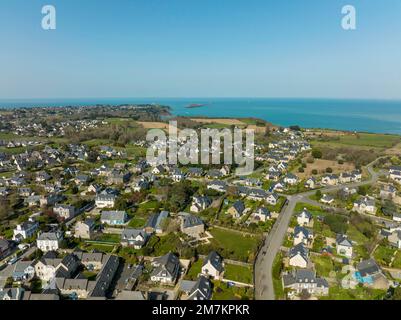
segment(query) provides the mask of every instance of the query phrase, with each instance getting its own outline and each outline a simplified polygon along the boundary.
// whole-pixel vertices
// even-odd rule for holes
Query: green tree
[[[312,156],[317,159],[321,159],[323,155],[321,150],[317,149],[313,149],[312,152]]]

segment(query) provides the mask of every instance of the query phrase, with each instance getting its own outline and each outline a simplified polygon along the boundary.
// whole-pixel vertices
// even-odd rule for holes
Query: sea
[[[178,116],[237,117],[248,117],[259,118],[280,126],[298,125],[304,128],[323,128],[352,131],[393,134],[401,134],[401,100],[370,100],[318,99],[284,99],[262,98],[90,98],[84,99],[0,100],[0,108],[32,107],[49,106],[82,106],[100,104],[158,104],[170,106],[172,114]],[[197,108],[186,108],[192,104],[204,105]]]

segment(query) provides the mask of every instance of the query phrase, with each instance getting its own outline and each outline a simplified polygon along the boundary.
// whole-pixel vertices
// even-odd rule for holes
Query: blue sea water
[[[281,99],[259,98],[108,98],[94,99],[34,100],[0,100],[0,108],[50,106],[81,105],[137,103],[153,103],[171,106],[173,115],[190,116],[233,117],[254,117],[263,119],[275,124],[284,126],[297,125],[306,128],[325,128],[354,131],[401,134],[401,101],[387,100],[347,100],[325,99]],[[202,107],[189,109],[185,107],[193,103],[206,105]]]

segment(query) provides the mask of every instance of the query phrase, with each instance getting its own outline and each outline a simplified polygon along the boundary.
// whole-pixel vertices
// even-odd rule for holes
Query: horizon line
[[[296,100],[348,100],[371,101],[401,101],[401,97],[397,98],[380,98],[346,97],[284,97],[276,96],[278,97],[269,96],[271,97],[265,96],[203,96],[205,97],[199,96],[159,96],[149,97],[143,96],[141,97],[115,96],[113,97],[54,97],[26,98],[0,98],[0,102],[27,101],[54,100],[87,100],[122,99],[148,99],[146,100],[155,99],[220,99],[263,99]]]

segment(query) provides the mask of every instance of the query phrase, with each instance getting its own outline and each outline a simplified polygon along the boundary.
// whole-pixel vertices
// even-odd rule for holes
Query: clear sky
[[[401,99],[401,0],[154,0],[46,0],[0,0],[0,99],[17,98],[147,97],[311,97]],[[55,5],[57,12],[57,31],[44,31],[41,27],[41,7],[47,4]],[[357,31],[346,31],[341,28],[341,7],[347,4],[355,5],[357,12]]]

